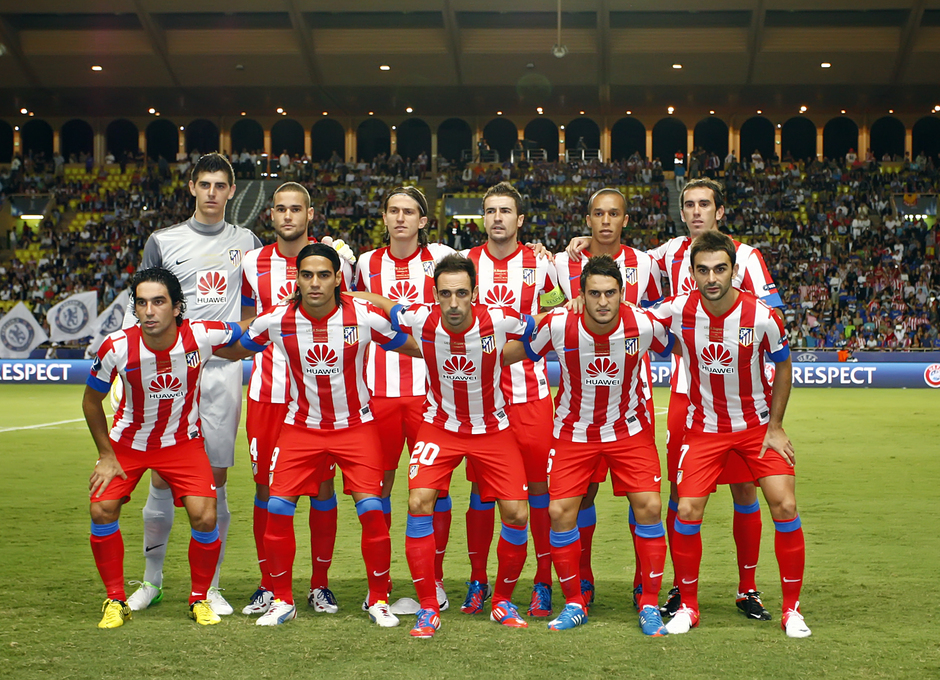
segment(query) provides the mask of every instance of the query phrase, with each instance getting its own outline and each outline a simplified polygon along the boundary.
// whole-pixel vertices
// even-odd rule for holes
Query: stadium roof
[[[539,105],[549,112],[611,115],[692,106],[699,109],[791,111],[799,104],[821,109],[927,114],[940,100],[940,0],[562,0],[560,43],[555,2],[548,0],[363,0],[345,3],[323,0],[227,0],[224,5],[217,0],[0,0],[0,116],[12,115],[23,106],[44,116],[139,115],[152,106],[165,113],[231,114],[235,110],[258,116],[282,107],[293,113],[329,111],[331,115],[401,114],[407,106],[423,116],[533,112]],[[553,56],[555,44],[565,45],[565,56]]]

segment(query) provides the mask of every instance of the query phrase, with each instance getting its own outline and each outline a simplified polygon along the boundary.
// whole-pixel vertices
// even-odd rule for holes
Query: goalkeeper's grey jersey
[[[191,218],[185,222],[155,231],[146,242],[141,263],[142,268],[161,266],[173,272],[180,281],[187,306],[184,317],[188,319],[236,322],[241,318],[242,259],[246,251],[261,247],[261,241],[250,231],[223,221],[209,226]]]

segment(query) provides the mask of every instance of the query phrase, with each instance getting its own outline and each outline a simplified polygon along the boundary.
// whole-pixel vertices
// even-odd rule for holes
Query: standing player
[[[189,188],[196,201],[194,216],[183,223],[154,232],[145,244],[141,268],[165,267],[179,279],[192,316],[199,319],[233,322],[240,319],[240,288],[243,254],[262,245],[254,233],[225,221],[225,205],[235,192],[234,173],[228,160],[217,152],[200,157],[192,170]],[[203,375],[199,408],[203,436],[217,491],[217,515],[222,548],[207,599],[217,615],[231,614],[233,610],[217,588],[230,519],[226,490],[227,468],[234,466],[234,448],[242,401],[242,368],[239,363],[216,359],[208,362]],[[162,600],[163,565],[174,516],[173,492],[158,472],[153,471],[147,502],[143,508],[145,572],[139,588],[128,599],[131,610],[141,610]]]
[[[493,307],[507,307],[520,314],[536,314],[540,308],[540,295],[547,307],[563,301],[552,264],[518,241],[517,235],[524,221],[523,198],[510,183],[502,182],[488,189],[483,199],[484,219],[488,242],[465,253],[475,266],[482,304]],[[523,455],[527,480],[532,534],[537,564],[528,614],[545,618],[552,614],[550,530],[547,468],[553,410],[544,360],[539,357],[537,362],[527,359],[502,372],[502,389],[508,404],[509,421]],[[461,610],[471,614],[483,611],[483,605],[490,592],[486,569],[494,525],[494,506],[481,499],[472,463],[466,470],[472,483],[470,507],[466,515],[468,554],[472,566],[467,596]]]
[[[133,615],[125,597],[123,565],[124,545],[119,526],[120,511],[147,468],[158,472],[172,484],[175,506],[185,506],[192,526],[189,553],[191,583],[189,616],[202,626],[221,622],[206,599],[221,547],[216,517],[216,491],[200,433],[198,405],[200,378],[211,355],[240,338],[241,327],[216,321],[183,321],[186,304],[178,279],[164,268],[140,269],[131,280],[131,304],[140,323],[109,335],[99,349],[84,392],[83,413],[100,455],[90,478],[91,548],[107,593],[99,628],[117,628]],[[117,376],[126,387],[109,432],[102,402]]]
[[[702,549],[700,530],[706,503],[732,450],[742,457],[753,478],[758,479],[775,525],[775,550],[781,579],[783,616],[781,626],[789,637],[808,637],[811,633],[799,610],[799,597],[804,574],[805,544],[795,499],[794,448],[782,426],[792,381],[791,362],[784,326],[772,308],[754,295],[734,288],[732,280],[739,275],[734,241],[716,231],[708,231],[695,238],[690,249],[691,273],[697,289],[674,297],[652,309],[653,315],[667,323],[690,369],[689,407],[676,475],[679,497],[672,552],[677,579],[682,585],[682,605],[667,626],[669,633],[685,633],[699,624],[698,583]],[[765,357],[777,364],[772,389],[763,370]]]
[[[363,381],[366,346],[371,342],[383,342],[387,350],[406,345],[414,350],[414,341],[393,329],[390,320],[369,304],[340,293],[340,260],[334,248],[321,244],[309,244],[297,255],[297,289],[290,303],[281,304],[255,319],[242,340],[245,355],[263,350],[267,344],[274,343],[286,358],[290,377],[290,403],[272,455],[269,479],[270,495],[264,541],[268,576],[275,599],[256,625],[271,626],[285,623],[297,616],[292,593],[292,570],[296,549],[293,520],[299,496],[317,494],[330,456],[343,470],[345,492],[354,498],[362,530],[361,546],[369,585],[367,601],[370,618],[382,628],[399,625],[386,602],[389,588],[390,538],[381,510],[382,470],[378,429],[373,422],[368,391]]]
[[[503,394],[499,387],[504,347],[508,341],[528,337],[533,327],[532,319],[509,310],[476,305],[478,291],[473,263],[460,255],[449,255],[437,263],[433,293],[437,305],[416,305],[391,309],[393,319],[415,338],[419,338],[428,374],[428,390],[422,424],[409,463],[409,510],[406,533],[406,554],[420,605],[412,637],[431,638],[440,626],[439,608],[435,585],[435,547],[432,514],[438,494],[447,492],[452,471],[464,457],[475,466],[480,501],[499,504],[502,527],[497,548],[499,563],[490,619],[514,629],[528,627],[510,599],[525,562],[527,539],[526,474],[519,448],[510,429]]]
[[[266,613],[273,598],[265,567],[264,536],[269,495],[268,479],[272,453],[288,408],[289,378],[286,361],[279,349],[273,344],[255,356],[249,385],[246,428],[256,489],[253,517],[253,530],[262,578],[260,586],[242,612],[247,615]],[[277,238],[275,243],[244,254],[242,289],[243,319],[260,314],[292,296],[296,288],[296,257],[308,243],[307,226],[313,215],[309,194],[303,186],[293,181],[279,186],[273,195],[272,222]],[[336,532],[337,502],[331,477],[324,480],[317,496],[310,499],[309,529],[311,533],[312,573],[308,603],[318,612],[335,613],[339,610],[335,597],[328,586],[328,570],[332,560]],[[341,260],[343,271],[343,290],[348,290],[351,279],[351,268],[347,261]]]
[[[386,193],[382,213],[388,245],[362,254],[358,261],[356,276],[356,290],[378,294],[406,307],[416,303],[427,304],[432,303],[435,263],[454,250],[443,244],[429,244],[426,230],[428,207],[424,194],[417,187],[397,187]],[[404,445],[413,452],[426,392],[426,370],[423,360],[371,347],[368,356],[367,379],[375,421],[382,436],[382,453],[385,471],[382,500],[387,526],[391,525],[391,492]],[[436,544],[435,579],[440,610],[445,610],[450,606],[443,585],[443,558],[448,540],[451,522],[451,498],[446,495],[438,499],[434,511],[434,531]]]
[[[554,349],[558,356],[561,373],[549,466],[552,559],[567,603],[559,617],[548,624],[551,630],[569,629],[587,622],[587,605],[580,584],[581,553],[578,511],[592,477],[602,460],[611,472],[615,495],[627,495],[636,525],[633,541],[640,566],[642,590],[638,602],[641,629],[646,635],[659,636],[665,634],[657,599],[661,584],[666,553],[665,533],[660,517],[660,464],[654,441],[653,426],[641,377],[645,368],[643,358],[649,348],[662,353],[672,346],[665,329],[637,307],[623,303],[622,267],[606,254],[591,258],[583,267],[578,285],[585,312],[576,314],[564,309],[553,310],[541,322],[530,347],[541,356]]]
[[[555,258],[558,281],[568,300],[577,299],[581,292],[582,268],[592,255],[609,255],[618,266],[621,274],[623,301],[636,306],[649,306],[661,298],[661,269],[650,255],[621,243],[621,235],[629,220],[626,199],[620,191],[610,188],[604,188],[595,192],[589,199],[586,221],[591,230],[591,248],[573,257],[566,252],[558,253]],[[593,535],[596,525],[596,511],[594,504],[599,484],[606,479],[607,468],[602,458],[578,513],[577,523],[580,531],[581,561],[580,565],[581,585],[589,606],[593,604],[595,591],[591,560]],[[648,353],[642,353],[643,368],[640,375],[650,423],[655,426],[655,419],[651,387],[651,367]],[[641,582],[640,560],[637,553],[635,563],[634,586],[634,599],[637,606]],[[636,520],[631,506],[629,521],[631,532],[635,534]]]

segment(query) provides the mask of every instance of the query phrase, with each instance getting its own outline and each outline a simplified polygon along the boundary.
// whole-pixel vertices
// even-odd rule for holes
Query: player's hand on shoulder
[[[577,237],[572,238],[566,250],[569,257],[573,260],[579,260],[581,252],[589,247],[591,243],[591,237],[585,236]]]
[[[554,256],[541,242],[530,242],[525,244],[528,248],[532,249],[538,259],[548,259],[549,262],[554,263]]]
[[[584,304],[583,300],[580,295],[565,303],[563,307],[571,313],[578,314],[582,313],[584,308]]]

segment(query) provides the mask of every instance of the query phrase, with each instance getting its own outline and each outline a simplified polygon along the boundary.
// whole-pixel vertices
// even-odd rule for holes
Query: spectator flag
[[[48,311],[46,317],[50,332],[50,340],[55,341],[69,341],[74,340],[92,335],[94,323],[98,316],[97,311],[97,291],[92,291],[72,295],[54,306]]]
[[[0,319],[0,358],[17,359],[29,358],[31,351],[42,343],[48,340],[48,336],[30,311],[23,303],[19,303]]]
[[[123,325],[124,317],[130,301],[130,294],[129,289],[124,289],[113,301],[96,319],[91,328],[92,340],[86,352],[86,356],[94,356],[104,339],[110,334],[121,329]]]

